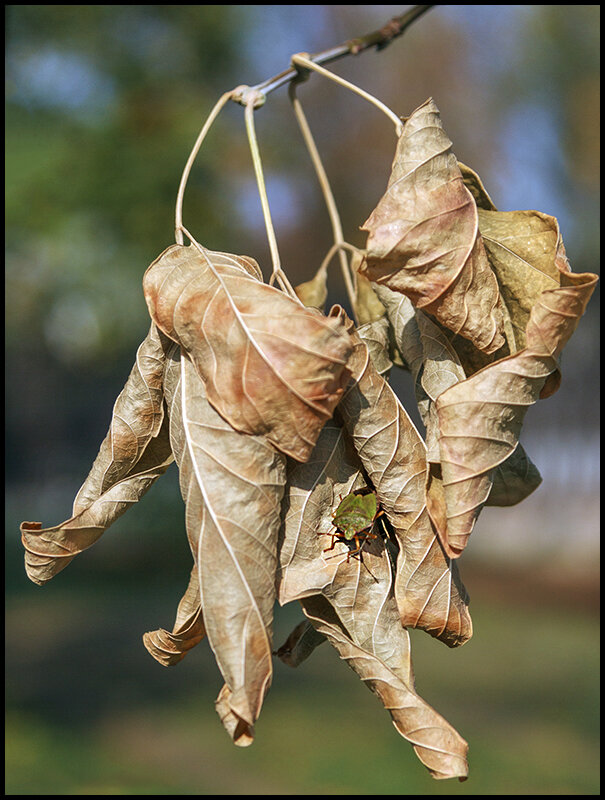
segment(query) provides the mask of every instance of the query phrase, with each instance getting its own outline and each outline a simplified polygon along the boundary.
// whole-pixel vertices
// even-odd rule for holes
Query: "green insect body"
[[[336,541],[355,542],[356,549],[350,550],[347,555],[347,563],[350,557],[361,553],[364,543],[369,539],[379,538],[373,531],[375,520],[385,512],[378,510],[378,502],[375,492],[364,493],[352,492],[340,501],[336,510],[333,514],[333,522],[336,532],[328,534],[332,537],[332,545],[323,552],[334,549]]]
[[[346,540],[351,541],[356,534],[360,534],[373,525],[377,512],[377,501],[375,493],[360,495],[352,493],[343,498],[333,515],[333,523],[339,532]]]

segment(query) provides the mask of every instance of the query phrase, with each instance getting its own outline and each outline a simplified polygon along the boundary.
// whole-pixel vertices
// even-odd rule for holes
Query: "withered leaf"
[[[495,205],[484,186],[482,181],[478,174],[472,169],[461,162],[458,162],[458,166],[462,175],[464,183],[472,195],[478,209],[493,211],[497,210]]]
[[[199,643],[206,635],[201,608],[198,570],[195,564],[190,575],[188,587],[179,604],[175,622],[171,633],[163,628],[143,634],[143,641],[144,645],[150,654],[163,666],[171,666],[182,660],[189,650]]]
[[[313,651],[321,644],[327,641],[324,635],[319,633],[309,621],[305,619],[294,628],[285,641],[278,649],[275,654],[279,657],[282,662],[291,667],[297,667],[310,656]]]
[[[348,550],[345,544],[337,543],[329,555],[322,552],[331,545],[330,533],[335,531],[332,521],[332,513],[342,497],[366,485],[359,466],[342,429],[334,420],[324,426],[309,460],[303,464],[292,461],[288,462],[286,491],[283,504],[283,522],[279,539],[279,557],[277,577],[278,599],[281,605],[308,595],[328,592],[340,568],[350,575],[356,574],[354,563],[345,564]]]
[[[421,628],[451,646],[463,644],[471,635],[472,627],[468,610],[468,597],[458,575],[455,563],[451,563],[443,551],[426,512],[425,495],[428,472],[425,444],[394,392],[372,365],[367,348],[348,320],[349,332],[355,347],[349,365],[354,377],[339,405],[339,412],[397,538],[400,550],[398,555],[395,594],[403,626]],[[336,306],[331,313],[344,315],[344,311]]]
[[[352,557],[346,544],[330,538],[334,531],[333,514],[341,499],[353,491],[367,489],[358,458],[341,427],[332,422],[324,427],[309,462],[301,465],[290,461],[284,507],[284,522],[280,538],[280,566],[278,572],[278,597],[281,604],[321,593],[330,602],[345,627],[356,643],[382,658],[407,681],[411,680],[408,634],[402,628],[392,590],[392,574],[390,556],[382,537],[364,540],[362,553]],[[291,659],[291,647],[283,646],[287,658]]]
[[[328,295],[327,282],[327,269],[319,269],[313,278],[296,286],[295,289],[296,294],[304,306],[318,309],[323,312]]]
[[[336,425],[327,423],[307,464],[290,464],[280,554],[279,598],[282,603],[299,598],[305,613],[321,637],[313,639],[304,624],[299,625],[277,653],[287,664],[298,665],[325,636],[348,663],[378,696],[389,711],[398,732],[412,743],[419,757],[435,778],[464,777],[467,773],[466,755],[467,745],[450,725],[415,693],[408,631],[400,625],[399,612],[393,596],[390,562],[383,543],[374,539],[364,546],[361,559],[347,559],[347,545],[335,543],[336,556],[324,552],[326,536],[317,535],[332,530],[331,512],[340,499],[334,496],[344,477],[343,491],[350,490],[361,478],[354,454],[346,447],[346,438]]]
[[[486,506],[512,506],[522,501],[532,493],[542,482],[542,478],[538,469],[528,456],[522,445],[519,442],[515,449],[508,458],[494,469],[491,475],[492,486],[486,502]]]
[[[207,636],[226,684],[216,705],[225,726],[237,745],[250,745],[254,735],[253,728],[272,677],[272,626],[280,507],[285,481],[285,458],[262,436],[247,435],[233,429],[208,402],[204,383],[188,356],[176,352],[166,382],[166,397],[169,408],[172,447],[179,467],[181,491],[185,501],[187,534],[198,572],[201,604]]]
[[[384,315],[374,321],[363,324],[357,328],[357,332],[361,339],[366,343],[372,362],[378,373],[384,376],[388,373],[393,365],[390,355],[390,330],[388,318]]]
[[[351,261],[351,269],[353,274],[355,295],[353,305],[358,327],[373,322],[382,318],[385,314],[385,309],[375,292],[368,278],[363,274],[359,272],[360,268],[364,262],[366,252],[357,250],[352,254]]]
[[[551,380],[559,371],[557,359],[574,330],[595,288],[597,277],[589,273],[576,274],[561,271],[561,286],[543,291],[532,307],[525,334],[525,348],[515,354],[499,360],[451,387],[438,397],[436,404],[439,421],[439,442],[443,480],[443,495],[447,523],[440,526],[440,535],[448,556],[457,557],[463,551],[476,519],[491,490],[491,471],[511,456],[517,446],[522,423],[527,409],[541,397],[548,396],[559,383]]]
[[[422,312],[415,310],[409,299],[383,286],[376,286],[377,293],[385,305],[396,346],[401,353],[413,377],[418,408],[426,430],[427,459],[434,464],[440,465],[439,436],[439,426],[435,403],[440,394],[455,383],[465,380],[466,376],[456,350],[448,339],[443,329]],[[492,472],[492,486],[486,505],[495,506],[514,505],[524,499],[539,486],[542,480],[538,470],[520,444],[515,451]]]
[[[303,611],[319,632],[328,638],[339,654],[379,698],[391,715],[396,731],[412,744],[419,759],[428,769],[433,778],[442,779],[455,777],[466,779],[468,772],[467,754],[468,745],[448,722],[416,694],[412,680],[406,681],[373,652],[355,643],[328,602],[324,598],[315,596],[302,599]]]
[[[542,292],[566,285],[571,273],[564,246],[556,218],[537,211],[522,211],[502,212],[479,209],[478,214],[481,233],[492,268],[498,279],[501,295],[509,314],[513,331],[514,345],[511,349],[511,354],[526,346],[526,331],[531,311]]]
[[[237,431],[264,435],[283,452],[300,461],[308,458],[323,425],[330,417],[341,396],[348,374],[345,368],[350,352],[350,345],[339,321],[327,318],[317,310],[304,307],[281,291],[261,282],[249,265],[250,259],[209,251],[201,247],[172,245],[147,270],[143,281],[145,295],[151,316],[164,333],[182,346],[205,381],[209,402]]]
[[[371,280],[407,295],[417,307],[431,314],[448,328],[473,342],[481,350],[491,354],[504,344],[502,312],[496,278],[490,267],[479,231],[477,207],[472,194],[465,184],[461,170],[451,149],[452,145],[443,128],[438,110],[433,101],[429,100],[412,113],[406,122],[398,143],[386,192],[362,228],[369,232],[365,262],[360,271]]]
[[[76,555],[94,544],[109,526],[145,494],[158,477],[164,473],[173,460],[164,413],[162,388],[166,351],[171,344],[152,323],[149,333],[138,349],[135,363],[126,383],[114,405],[110,427],[89,474],[74,501],[72,517],[59,525],[43,529],[39,522],[23,522],[21,526],[22,541],[25,548],[25,564],[27,575],[33,582],[42,585],[67,566]]]

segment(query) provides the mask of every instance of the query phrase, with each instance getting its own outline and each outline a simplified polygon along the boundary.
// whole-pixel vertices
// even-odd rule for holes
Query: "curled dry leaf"
[[[354,288],[355,294],[353,304],[356,319],[358,326],[362,326],[380,319],[385,316],[385,309],[375,292],[368,278],[359,271],[364,262],[365,256],[365,252],[360,250],[355,250],[351,258],[351,270],[353,274]]]
[[[321,593],[331,603],[343,624],[358,644],[392,658],[405,672],[406,679],[410,680],[411,670],[407,633],[403,632],[392,592],[391,561],[382,537],[365,540],[361,554],[351,557],[346,543],[331,540],[330,535],[335,529],[332,523],[333,513],[342,498],[365,487],[358,457],[348,442],[343,430],[330,422],[322,432],[310,461],[306,465],[290,463],[284,509],[284,518],[280,546],[280,566],[278,572],[278,596],[281,604]]]
[[[283,663],[294,668],[298,666],[309,657],[314,650],[326,641],[325,635],[319,633],[309,621],[305,619],[296,626],[289,635],[284,643],[278,649],[275,653]]]
[[[363,324],[357,328],[357,333],[367,346],[370,357],[374,366],[380,375],[387,375],[393,365],[389,352],[390,350],[390,338],[389,323],[388,319],[385,315],[374,321]]]
[[[544,291],[555,289],[579,278],[585,281],[589,279],[572,275],[557,221],[555,217],[536,211],[522,211],[502,212],[479,209],[478,213],[481,233],[492,268],[498,279],[502,300],[510,318],[513,337],[510,355],[526,347],[527,326],[532,309]]]
[[[397,608],[393,599],[390,555],[382,538],[365,541],[360,557],[349,557],[350,550],[344,542],[331,541],[330,534],[334,532],[333,514],[342,498],[366,487],[359,459],[342,428],[332,421],[324,427],[310,460],[305,464],[290,463],[284,506],[284,522],[280,538],[278,580],[278,597],[281,604],[321,593],[332,604],[343,624],[358,643],[384,655],[383,650],[388,650],[390,657],[405,670],[406,679],[410,679],[411,671],[406,634],[402,634]],[[399,641],[402,636],[406,643],[403,649]]]
[[[307,464],[290,463],[280,550],[279,597],[282,603],[298,598],[308,618],[316,629],[315,639],[302,622],[277,652],[284,662],[296,667],[326,637],[344,659],[380,699],[389,711],[398,732],[412,744],[418,756],[436,778],[465,777],[467,773],[466,755],[467,744],[447,722],[415,693],[408,631],[401,626],[398,609],[393,594],[390,561],[382,540],[373,540],[364,545],[362,559],[347,559],[348,548],[339,542],[335,556],[324,553],[327,538],[318,534],[332,530],[331,512],[338,504],[337,492],[351,491],[361,478],[358,460],[347,444],[344,432],[329,422],[324,429]]]
[[[395,594],[403,626],[421,628],[450,646],[462,645],[473,633],[468,609],[468,597],[459,577],[456,566],[444,553],[426,512],[425,489],[428,478],[428,467],[424,442],[394,392],[372,365],[366,344],[361,340],[348,319],[349,331],[355,347],[349,365],[354,377],[339,406],[339,412],[396,536],[400,550],[398,555]],[[335,307],[331,312],[345,317],[343,309]]]
[[[436,401],[439,424],[439,441],[443,479],[443,498],[446,522],[440,522],[440,535],[449,556],[456,557],[464,550],[475,520],[491,489],[491,471],[508,459],[517,447],[522,423],[527,409],[541,397],[548,396],[558,384],[558,358],[565,344],[572,334],[595,288],[597,276],[590,274],[574,274],[561,269],[561,286],[543,291],[532,308],[526,330],[524,349],[494,363],[445,391]]]
[[[456,350],[448,339],[443,329],[426,315],[415,309],[409,299],[383,286],[377,286],[376,291],[385,305],[396,345],[412,374],[414,381],[418,408],[426,430],[427,458],[432,465],[440,465],[439,437],[439,426],[435,403],[436,399],[448,388],[466,378]],[[491,477],[492,485],[486,504],[492,506],[514,505],[524,499],[540,485],[542,479],[537,469],[520,444],[516,450],[494,470]],[[436,469],[432,467],[432,480],[439,480],[440,466]],[[434,498],[434,492],[428,496],[429,506]],[[439,508],[433,512],[439,515]]]
[[[323,312],[328,295],[327,282],[327,269],[320,269],[313,278],[296,286],[295,291],[296,295],[305,307],[315,308]]]
[[[199,246],[174,245],[168,248],[146,271],[143,286],[150,314],[160,329],[183,347],[206,383],[208,400],[235,429],[250,434],[263,434],[284,453],[300,461],[308,458],[323,425],[332,415],[348,378],[346,367],[351,348],[340,321],[327,318],[317,310],[304,307],[281,291],[261,282],[250,259],[209,251]]]
[[[292,461],[288,462],[286,491],[283,504],[283,524],[280,532],[277,580],[278,601],[282,605],[308,595],[331,591],[331,587],[340,569],[349,574],[356,574],[352,559],[346,564],[348,549],[345,544],[338,542],[328,556],[323,551],[331,545],[330,533],[335,531],[332,521],[332,513],[341,498],[366,486],[359,464],[341,427],[331,420],[324,427],[308,462],[303,464]]]
[[[181,661],[187,653],[204,638],[206,634],[201,608],[198,569],[195,565],[191,572],[188,587],[179,604],[175,622],[172,633],[161,628],[144,634],[143,639],[144,645],[150,654],[163,666],[171,666]]]
[[[21,526],[22,540],[26,552],[25,563],[27,575],[33,582],[42,585],[67,566],[76,555],[91,546],[116,519],[143,496],[159,476],[163,474],[173,460],[164,414],[162,386],[166,352],[171,343],[152,324],[149,333],[138,349],[135,363],[126,383],[114,405],[110,427],[88,476],[75,498],[72,517],[59,525],[43,529],[39,522],[23,522]]]
[[[429,99],[409,116],[400,137],[386,192],[362,228],[369,232],[366,259],[361,271],[369,279],[408,296],[417,307],[429,313],[451,330],[470,340],[482,351],[493,353],[504,344],[502,312],[496,278],[490,267],[479,230],[477,207],[451,149],[452,145],[443,128],[437,107]]]
[[[461,162],[458,162],[458,166],[462,175],[463,179],[465,185],[472,195],[478,209],[493,211],[497,210],[495,205],[484,186],[478,174],[469,167]]]
[[[468,775],[467,751],[469,746],[448,722],[416,694],[412,681],[405,680],[379,656],[370,650],[356,644],[330,605],[323,597],[307,597],[302,601],[303,611],[319,632],[331,642],[340,655],[378,697],[391,715],[396,730],[412,744],[419,759],[427,767],[433,778],[442,779],[457,777],[463,781]]]
[[[225,726],[237,745],[249,745],[253,738],[253,728],[272,677],[272,629],[278,532],[280,525],[280,507],[285,481],[285,458],[262,436],[247,435],[233,429],[208,402],[204,383],[187,355],[173,353],[166,378],[165,389],[169,411],[172,448],[179,467],[181,491],[186,505],[186,528],[199,579],[201,604],[207,636],[226,684],[217,701],[217,709]]]
[[[491,475],[492,486],[485,506],[511,506],[519,503],[531,494],[542,482],[542,478],[538,469],[524,450],[520,442],[515,449],[505,461],[494,469]]]

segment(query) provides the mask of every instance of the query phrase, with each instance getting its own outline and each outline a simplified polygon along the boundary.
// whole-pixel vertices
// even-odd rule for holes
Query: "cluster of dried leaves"
[[[452,648],[463,644],[472,634],[467,595],[456,565],[483,505],[514,505],[535,489],[542,479],[518,441],[526,408],[557,390],[560,379],[558,357],[580,318],[596,284],[596,275],[571,273],[555,218],[535,211],[498,212],[476,173],[456,160],[434,104],[430,99],[405,121],[386,192],[366,222],[367,248],[355,261],[357,328],[339,306],[324,314],[325,271],[296,289],[301,302],[265,283],[254,259],[211,251],[197,244],[170,246],[145,272],[144,291],[152,322],[125,387],[115,402],[110,429],[89,475],[75,500],[71,519],[45,530],[40,523],[22,523],[27,575],[43,585],[90,545],[176,460],[186,509],[186,524],[194,565],[171,632],[162,628],[144,635],[145,648],[163,665],[175,664],[206,635],[225,681],[215,706],[235,744],[248,745],[272,676],[272,621],[274,604],[299,600],[305,617],[276,655],[296,667],[326,638],[384,704],[397,728],[435,778],[467,777],[467,742],[415,692],[408,628],[420,628]],[[347,543],[338,541],[328,556],[333,512],[342,496],[366,486],[375,491],[388,522],[389,540],[367,540],[362,558],[347,559]],[[386,380],[393,363],[410,371],[426,432],[424,440]]]

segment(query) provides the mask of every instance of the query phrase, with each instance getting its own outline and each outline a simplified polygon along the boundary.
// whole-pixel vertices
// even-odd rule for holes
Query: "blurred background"
[[[527,413],[521,441],[543,475],[543,485],[518,507],[484,510],[459,567],[471,597],[475,636],[463,649],[451,651],[421,632],[412,632],[418,692],[469,740],[471,773],[467,783],[432,781],[379,703],[326,644],[295,671],[278,663],[252,748],[233,747],[212,707],[223,680],[204,641],[177,668],[163,669],[144,650],[140,635],[159,626],[170,628],[191,567],[175,467],[91,549],[42,589],[26,579],[18,526],[23,519],[53,525],[69,517],[74,495],[87,474],[149,322],[140,282],[147,265],[174,240],[174,205],[181,172],[197,133],[220,94],[242,83],[255,84],[287,68],[291,53],[319,51],[379,28],[409,5],[8,5],[6,11],[6,522],[7,794],[598,794],[599,289],[563,355],[561,389]],[[599,5],[459,5],[434,7],[386,49],[344,59],[330,66],[405,116],[432,95],[458,158],[478,171],[499,210],[536,209],[558,217],[573,271],[599,272]],[[360,98],[314,74],[299,92],[333,187],[348,241],[363,247],[361,226],[385,189],[395,146],[391,122]],[[209,248],[252,255],[269,274],[270,258],[240,107],[232,103],[221,114],[195,163],[185,196],[184,223]],[[255,116],[282,262],[293,284],[311,278],[331,244],[331,225],[283,87]],[[279,645],[302,616],[296,607],[276,609],[276,641]],[[408,410],[416,414],[407,373],[392,378]],[[336,268],[330,278],[330,300],[348,305]]]

